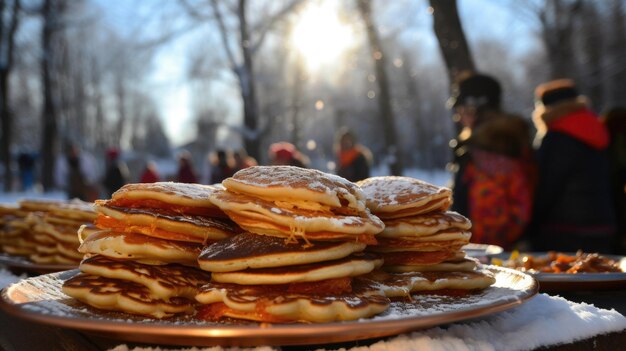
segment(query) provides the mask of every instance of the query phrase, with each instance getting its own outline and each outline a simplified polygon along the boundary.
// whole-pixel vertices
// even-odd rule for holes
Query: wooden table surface
[[[174,346],[158,345],[134,344],[71,330],[44,325],[23,320],[10,315],[0,309],[0,351],[20,351],[24,350],[35,351],[72,351],[77,350],[86,351],[107,350],[121,344],[126,344],[130,347],[139,346],[160,346],[167,349],[183,348]],[[552,293],[566,298],[571,301],[592,303],[597,307],[607,309],[615,309],[625,316],[626,312],[626,289],[617,291],[595,291],[560,293]],[[622,350],[626,348],[626,330],[619,332],[602,335],[573,343],[551,347],[543,347],[538,350],[576,351],[581,350]],[[313,350],[321,348],[334,349],[368,345],[381,339],[367,340],[357,342],[325,345],[297,346],[282,347],[282,350]]]

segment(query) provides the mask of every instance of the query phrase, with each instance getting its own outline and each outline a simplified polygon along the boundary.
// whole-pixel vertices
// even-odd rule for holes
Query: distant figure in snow
[[[183,151],[178,155],[179,166],[176,181],[183,183],[198,183],[198,179],[193,166],[191,156],[188,151]]]
[[[372,159],[372,155],[369,149],[358,143],[356,135],[351,131],[346,128],[341,128],[336,136],[335,149],[337,156],[337,175],[353,182],[359,181],[369,177]]]

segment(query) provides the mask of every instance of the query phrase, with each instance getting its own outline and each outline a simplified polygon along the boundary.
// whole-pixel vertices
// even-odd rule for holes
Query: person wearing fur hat
[[[609,142],[609,133],[596,114],[591,111],[587,99],[579,94],[573,81],[568,79],[560,79],[539,85],[535,91],[535,109],[533,113],[533,120],[537,128],[537,143],[538,179],[535,195],[532,224],[529,229],[533,250],[549,250],[574,251],[581,249],[591,252],[611,253],[615,226],[615,217],[611,199],[609,180],[609,163],[607,149]]]
[[[451,142],[454,150],[454,185],[452,209],[469,217],[473,223],[472,232],[472,242],[499,245],[508,250],[512,249],[521,238],[531,214],[533,177],[532,154],[529,123],[520,117],[507,114],[501,110],[501,85],[492,77],[482,74],[467,74],[459,79],[454,93],[447,105],[453,108],[455,113],[454,118],[461,126],[460,132],[457,138]]]

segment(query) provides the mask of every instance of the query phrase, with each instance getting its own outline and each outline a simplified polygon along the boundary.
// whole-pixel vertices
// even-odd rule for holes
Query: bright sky
[[[191,106],[191,95],[186,76],[187,55],[190,46],[198,44],[187,35],[170,42],[159,50],[154,63],[155,70],[148,81],[155,101],[158,104],[167,134],[176,146],[189,141],[196,135],[192,125]],[[305,67],[310,74],[338,65],[341,55],[355,44],[353,27],[343,22],[338,15],[338,6],[345,3],[332,0],[311,0],[305,8],[293,30],[290,42],[305,59]],[[510,10],[510,3],[506,0],[499,1],[479,0],[459,0],[459,9],[463,24],[470,43],[482,37],[491,37],[507,41],[511,45],[511,49],[518,52],[523,50],[529,46],[528,34],[530,30],[521,17]],[[384,10],[379,24],[381,32],[397,30],[403,30],[403,39],[419,43],[420,48],[427,47],[429,52],[419,52],[424,57],[436,57],[437,44],[432,29],[432,18],[427,11],[427,2],[423,0],[404,0],[390,3],[374,2],[375,9]],[[152,10],[159,0],[151,2],[114,0],[114,6],[110,0],[96,0],[105,11],[105,18],[123,31],[129,31],[142,13]],[[236,87],[223,95],[236,97],[232,92]],[[231,104],[240,103],[234,100]],[[404,27],[411,26],[412,30]]]

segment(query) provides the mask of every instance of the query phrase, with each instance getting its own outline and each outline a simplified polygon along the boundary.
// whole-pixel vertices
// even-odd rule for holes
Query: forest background
[[[310,157],[315,168],[333,172],[334,162],[333,142],[335,131],[343,125],[352,128],[372,151],[376,166],[390,174],[403,174],[408,168],[443,169],[451,157],[448,144],[457,132],[446,103],[455,74],[466,68],[494,75],[503,84],[505,110],[530,118],[533,105],[533,90],[537,84],[553,78],[574,78],[597,112],[626,102],[626,0],[557,0],[393,0],[283,0],[279,1],[249,0],[0,0],[0,155],[3,190],[14,190],[17,154],[27,152],[37,155],[38,177],[46,191],[54,188],[53,177],[55,163],[70,142],[96,157],[99,171],[103,171],[106,149],[119,148],[135,176],[145,160],[173,160],[179,150],[190,150],[199,169],[206,163],[207,154],[219,148],[236,150],[243,147],[261,163],[267,163],[267,145],[277,141],[290,141]]]

